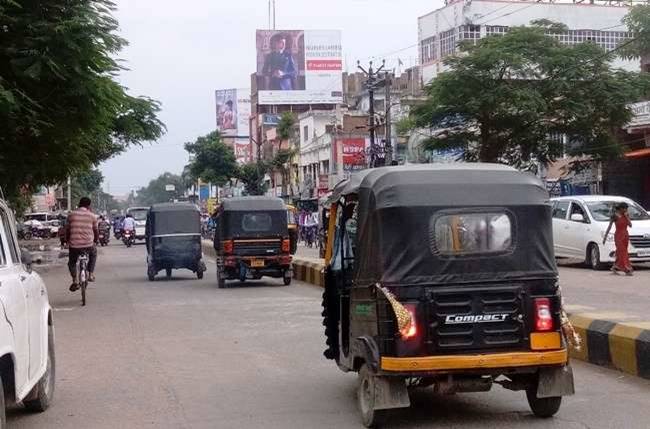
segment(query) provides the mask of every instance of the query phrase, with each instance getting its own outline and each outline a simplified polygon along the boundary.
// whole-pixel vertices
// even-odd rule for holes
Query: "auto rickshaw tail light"
[[[283,239],[282,242],[281,251],[284,253],[289,253],[290,251],[290,243],[291,245],[290,239]]]
[[[404,307],[410,316],[410,320],[400,331],[403,340],[409,340],[417,335],[417,324],[415,314],[416,305],[405,304]]]
[[[535,320],[535,331],[539,332],[543,332],[552,331],[554,327],[553,319],[551,311],[551,306],[549,298],[538,298],[534,300]]]
[[[223,242],[223,251],[225,254],[229,254],[233,253],[234,247],[234,245],[233,240],[226,240],[224,241]]]

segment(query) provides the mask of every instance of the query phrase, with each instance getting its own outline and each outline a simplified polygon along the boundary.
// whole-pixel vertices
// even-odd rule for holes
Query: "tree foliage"
[[[263,195],[267,192],[267,187],[264,181],[265,176],[269,169],[268,165],[259,160],[257,163],[250,163],[242,165],[239,169],[238,175],[238,179],[242,181],[245,187],[245,193],[248,195]]]
[[[292,136],[293,132],[293,128],[295,124],[295,118],[291,112],[284,112],[281,116],[279,122],[277,126],[277,133],[278,137],[282,140],[289,140]]]
[[[183,196],[186,189],[184,181],[182,177],[168,172],[165,172],[156,178],[150,181],[147,186],[138,190],[135,199],[135,203],[142,206],[149,206],[158,203],[170,202],[172,200],[177,199]],[[166,185],[174,185],[175,189],[174,191],[166,191]]]
[[[429,129],[431,136],[425,143],[427,150],[463,149],[467,161],[502,162],[521,168],[532,168],[537,162],[550,163],[567,151],[571,155],[589,155],[597,159],[617,154],[619,150],[615,136],[616,131],[630,119],[631,114],[626,105],[643,94],[648,85],[648,79],[642,75],[613,69],[603,49],[591,42],[572,46],[561,45],[556,39],[544,34],[548,31],[562,31],[545,21],[531,27],[514,27],[506,35],[489,37],[479,40],[476,45],[461,44],[461,54],[445,60],[450,70],[438,76],[427,88],[428,101],[414,109],[412,118],[416,126]],[[566,148],[559,136],[563,135],[569,140]]]
[[[185,148],[192,158],[187,171],[187,176],[194,178],[199,178],[207,182],[222,186],[232,178],[236,177],[238,173],[238,168],[235,155],[234,150],[223,142],[220,133],[215,131],[207,135],[197,138],[195,142],[185,144]]]
[[[123,151],[132,144],[156,140],[164,131],[164,125],[157,117],[160,107],[158,103],[148,98],[131,96],[115,79],[122,69],[116,57],[127,42],[117,35],[118,24],[112,15],[114,4],[109,0],[54,0],[26,1],[0,0],[0,137],[0,175],[5,193],[15,197],[26,189],[32,190],[41,185],[63,182],[68,175],[86,171],[101,162]]]
[[[621,48],[621,57],[629,59],[637,59],[644,56],[650,55],[650,5],[645,4],[633,6],[623,20],[623,22],[632,33],[634,38]]]

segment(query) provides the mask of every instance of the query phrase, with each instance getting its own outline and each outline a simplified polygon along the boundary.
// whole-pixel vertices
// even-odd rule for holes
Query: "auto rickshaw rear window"
[[[473,213],[459,213],[439,215],[434,215],[431,220],[429,233],[432,250],[436,255],[463,256],[512,252],[514,246],[513,237],[513,222],[509,213],[501,212],[477,212]]]
[[[247,213],[242,218],[242,229],[246,232],[266,232],[271,231],[272,227],[272,218],[269,214],[265,213]]]

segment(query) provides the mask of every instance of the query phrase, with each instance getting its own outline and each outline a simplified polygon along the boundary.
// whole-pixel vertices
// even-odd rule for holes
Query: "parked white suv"
[[[615,205],[620,202],[626,202],[629,206],[629,212],[633,227],[628,230],[630,237],[629,254],[632,262],[650,262],[650,214],[635,202],[625,197],[615,196],[591,195],[553,198],[553,229],[555,253],[556,257],[584,259],[585,263],[595,269],[601,269],[615,261],[614,226],[603,246],[603,239]]]
[[[28,252],[20,250],[16,235],[14,217],[4,202],[0,199],[0,429],[6,428],[5,405],[13,403],[23,403],[28,410],[40,412],[48,408],[53,396],[55,379],[54,331],[51,309],[45,284],[40,276],[31,270],[31,256]]]

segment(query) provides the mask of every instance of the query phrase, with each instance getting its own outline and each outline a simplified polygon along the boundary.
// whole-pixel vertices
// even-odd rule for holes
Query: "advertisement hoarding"
[[[250,142],[246,139],[236,139],[234,143],[234,150],[237,162],[241,165],[250,162]]]
[[[243,89],[224,89],[215,91],[216,105],[216,114],[217,128],[223,136],[230,137],[248,137],[250,133],[249,130],[249,120],[251,112],[250,97],[250,89],[241,88]]]
[[[257,81],[259,104],[336,104],[342,102],[342,73],[343,67],[341,41],[341,32],[336,30],[257,30],[256,36],[257,58]]]
[[[336,163],[342,163],[343,171],[346,175],[353,172],[365,169],[367,166],[367,154],[369,147],[369,138],[360,137],[358,138],[349,138],[337,139],[333,147],[334,152],[333,157]]]

